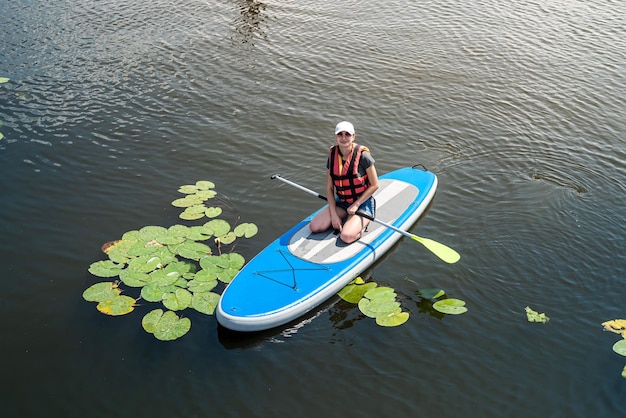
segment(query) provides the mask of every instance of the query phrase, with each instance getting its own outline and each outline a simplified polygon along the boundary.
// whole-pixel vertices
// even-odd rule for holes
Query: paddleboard
[[[217,321],[224,327],[236,331],[248,332],[265,330],[286,324],[300,317],[340,291],[347,284],[384,255],[403,235],[379,223],[371,222],[362,237],[352,244],[344,244],[332,230],[322,233],[312,233],[309,228],[310,221],[320,210],[328,210],[325,206],[303,220],[269,245],[245,265],[223,292],[216,310]],[[374,196],[376,200],[376,218],[404,231],[412,227],[428,206],[434,196],[438,182],[435,174],[416,166],[404,168],[379,176],[379,187]]]

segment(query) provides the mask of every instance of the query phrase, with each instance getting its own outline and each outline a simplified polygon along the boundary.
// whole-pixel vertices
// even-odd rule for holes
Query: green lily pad
[[[165,307],[173,311],[182,310],[188,308],[191,304],[193,296],[188,290],[179,288],[175,292],[167,293],[163,295],[163,303]]]
[[[155,283],[155,285],[159,287],[163,287],[172,285],[179,279],[180,275],[177,271],[171,271],[167,272],[164,270],[157,270],[149,274],[150,278],[150,282]]]
[[[151,281],[151,276],[147,273],[131,270],[125,269],[121,271],[120,276],[121,281],[126,285],[130,287],[142,287]]]
[[[200,219],[204,217],[204,213],[198,213],[192,210],[190,210],[186,209],[186,210],[181,213],[180,213],[179,217],[184,220],[195,220]]]
[[[210,218],[214,218],[221,215],[222,213],[222,209],[219,207],[207,207],[204,213],[206,217]]]
[[[201,267],[206,270],[211,271],[218,272],[222,270],[230,267],[230,258],[223,254],[224,255],[217,256],[211,255],[201,258],[199,262]]]
[[[187,318],[179,318],[174,312],[170,311],[163,313],[163,310],[159,309],[155,309],[144,316],[142,320],[142,326],[146,332],[153,334],[157,339],[165,341],[175,340],[186,334],[191,327],[191,321]]]
[[[204,201],[215,197],[218,193],[213,190],[198,190],[195,194],[195,196],[203,200]]]
[[[613,347],[613,351],[614,351],[618,354],[623,355],[621,356],[626,356],[626,339],[622,339],[614,344]]]
[[[526,307],[525,309],[527,316],[527,320],[530,322],[537,322],[544,323],[548,321],[549,321],[549,319],[544,312],[540,314],[529,307]]]
[[[187,235],[186,235],[188,239],[195,241],[203,241],[207,240],[212,237],[212,232],[206,228],[202,226],[194,226],[189,228]]]
[[[428,289],[423,289],[419,290],[418,294],[421,298],[433,300],[445,295],[445,291],[441,289],[433,288],[426,288]]]
[[[395,300],[397,295],[393,288],[381,286],[370,290],[364,294],[364,298],[365,297],[371,300],[378,299],[388,299]]]
[[[237,237],[241,237],[250,238],[254,236],[258,233],[258,228],[255,224],[251,223],[243,223],[234,228],[234,233],[235,233]]]
[[[156,283],[149,283],[141,289],[141,297],[145,300],[149,302],[161,302],[165,293],[166,293],[171,289],[165,289],[161,287]]]
[[[143,241],[148,242],[154,240],[159,235],[168,232],[166,228],[159,226],[148,225],[150,226],[145,226],[138,231],[139,241]]]
[[[91,286],[84,291],[82,296],[86,300],[92,302],[100,302],[112,299],[117,296],[121,293],[121,291],[116,283],[110,282],[104,282],[100,283],[97,283]]]
[[[438,301],[433,304],[433,308],[438,311],[442,313],[454,315],[465,313],[468,309],[465,306],[465,302],[461,300],[453,298],[449,298],[442,300]]]
[[[157,324],[154,334],[157,339],[164,341],[169,341],[177,339],[186,334],[191,329],[191,321],[187,318],[179,318],[173,311],[166,311]]]
[[[192,300],[192,307],[196,310],[202,313],[209,315],[213,314],[219,302],[220,296],[219,294],[212,292],[202,292],[198,293],[195,293]]]
[[[626,378],[626,366],[625,366],[622,372],[621,376],[624,378]]]
[[[237,237],[234,232],[230,232],[218,238],[221,244],[227,244],[225,245],[231,244],[235,241]]]
[[[366,283],[361,279],[362,284],[358,284],[355,280],[343,288],[338,294],[341,298],[350,303],[356,304],[362,299],[366,292],[377,287],[377,283],[372,282]]]
[[[146,255],[150,255],[156,252],[162,244],[155,245],[156,241],[150,241],[148,242],[144,241],[140,241],[135,243],[132,247],[129,248],[127,253],[131,256],[138,257]]]
[[[157,269],[162,267],[162,262],[160,257],[151,255],[147,255],[145,256],[141,256],[137,258],[130,260],[128,264],[128,269],[133,270],[138,272],[149,273]]]
[[[389,327],[393,327],[401,325],[408,321],[409,317],[409,313],[400,311],[401,312],[395,312],[387,314],[381,315],[376,316],[376,323],[380,326]]]
[[[173,251],[177,254],[184,258],[194,260],[198,260],[211,254],[212,250],[208,245],[190,240],[186,240],[186,241],[178,245],[172,247]]]
[[[376,318],[378,315],[391,313],[396,312],[400,309],[400,302],[393,300],[370,300],[366,298],[362,298],[358,303],[359,310],[365,315],[371,318]]]
[[[163,309],[154,309],[145,315],[142,320],[142,326],[146,332],[153,334],[156,330],[159,321],[163,315]]]
[[[212,235],[217,236],[222,236],[227,234],[230,230],[230,225],[227,221],[220,219],[214,219],[204,224],[205,227],[210,228],[211,231],[213,231]]]
[[[202,199],[198,197],[195,195],[189,195],[182,198],[181,198],[174,200],[171,204],[176,207],[181,207],[187,208],[193,206],[198,205],[203,203]]]
[[[116,263],[110,260],[103,260],[91,264],[88,270],[90,273],[96,276],[105,278],[114,277],[119,275],[124,265]]]
[[[118,295],[111,299],[104,301],[98,303],[97,307],[98,311],[108,315],[115,316],[123,315],[132,312],[134,308],[136,300],[131,297],[123,295]]]
[[[197,268],[195,263],[189,261],[183,260],[181,261],[176,261],[167,265],[163,270],[167,275],[167,273],[176,272],[182,276],[188,273],[194,274]]]
[[[217,280],[202,280],[194,279],[188,282],[188,290],[195,295],[199,293],[209,292],[217,286],[218,282]]]
[[[220,281],[227,284],[231,282],[239,272],[239,269],[228,268],[224,270],[221,270],[223,271],[217,273],[217,276]]]
[[[237,253],[228,253],[230,254],[226,254],[226,258],[229,260],[229,264],[231,268],[239,270],[240,269],[244,266],[245,262],[245,258],[241,255]]]

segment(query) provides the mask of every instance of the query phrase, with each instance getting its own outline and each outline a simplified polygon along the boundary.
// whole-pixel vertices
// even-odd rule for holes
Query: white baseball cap
[[[353,135],[355,134],[355,130],[353,124],[349,122],[345,121],[341,121],[343,122],[338,123],[335,128],[335,134],[337,134],[344,131],[349,133]]]

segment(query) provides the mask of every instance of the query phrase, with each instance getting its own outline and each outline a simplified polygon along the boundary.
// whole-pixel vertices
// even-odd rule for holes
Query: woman
[[[328,210],[321,211],[310,221],[310,228],[312,232],[322,232],[328,230],[331,226],[336,230],[340,231],[340,239],[344,242],[349,244],[359,239],[370,221],[355,214],[358,210],[375,218],[375,201],[372,196],[378,188],[378,178],[373,159],[368,149],[355,143],[356,136],[354,126],[349,122],[343,121],[336,125],[335,132],[336,145],[331,148],[327,163],[327,178],[326,185],[328,200]],[[336,196],[336,200],[331,197]]]

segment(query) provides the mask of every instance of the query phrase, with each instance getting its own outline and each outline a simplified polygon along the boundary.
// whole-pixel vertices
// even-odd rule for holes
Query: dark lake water
[[[10,80],[0,86],[0,203],[0,314],[4,388],[0,400],[3,417],[59,416],[320,417],[626,417],[626,360],[611,349],[621,336],[602,331],[601,322],[626,317],[626,7],[623,1],[348,1],[288,2],[244,0],[172,1],[27,1],[1,3],[0,76]],[[141,317],[156,306],[144,302],[130,315],[109,318],[82,299],[83,290],[101,280],[86,271],[92,262],[105,259],[100,245],[146,225],[170,226],[181,222],[172,204],[179,186],[210,179],[225,200],[225,217],[259,225],[259,234],[238,244],[237,251],[248,259],[319,206],[321,201],[269,178],[276,173],[320,192],[324,187],[324,163],[335,123],[346,118],[355,124],[359,142],[371,148],[380,173],[420,163],[439,175],[439,187],[431,208],[411,231],[454,247],[463,256],[458,264],[445,264],[415,242],[405,239],[363,276],[396,290],[411,318],[398,328],[382,328],[336,297],[292,325],[240,337],[219,329],[215,317],[184,311],[193,323],[190,332],[178,341],[161,342],[141,329]],[[467,314],[442,317],[421,300],[417,291],[434,286],[467,303]],[[551,317],[547,324],[528,323],[524,309],[528,306]]]

